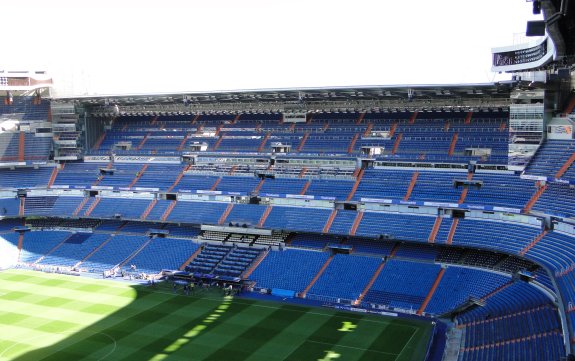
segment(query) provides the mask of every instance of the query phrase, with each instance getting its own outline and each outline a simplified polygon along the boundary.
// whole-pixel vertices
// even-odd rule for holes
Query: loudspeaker
[[[562,68],[557,70],[557,74],[559,79],[570,79],[570,69],[568,68]]]
[[[535,14],[536,15],[541,13],[541,1],[539,0],[534,0],[533,3],[533,10],[532,8],[533,14]]]
[[[545,34],[545,30],[546,26],[545,21],[528,21],[527,24],[526,36],[544,36]]]

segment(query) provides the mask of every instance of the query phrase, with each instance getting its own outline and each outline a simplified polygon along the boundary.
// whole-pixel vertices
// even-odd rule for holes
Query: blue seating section
[[[145,248],[129,261],[129,265],[135,265],[138,271],[150,274],[158,273],[163,269],[176,270],[198,249],[199,245],[189,240],[173,238],[154,238]]]
[[[52,206],[50,213],[51,215],[68,216],[72,216],[74,212],[84,199],[83,197],[60,196],[62,197],[58,197],[54,204]]]
[[[44,161],[48,160],[50,154],[50,150],[52,145],[52,137],[39,137],[34,134],[30,133],[25,133],[24,144],[24,160],[29,161]]]
[[[416,311],[420,307],[432,286],[440,269],[439,265],[424,263],[407,262],[399,260],[392,259],[387,261],[382,271],[377,278],[363,300],[364,303],[371,304],[382,304],[390,307]]]
[[[240,192],[244,193],[249,194],[254,190],[260,181],[260,179],[253,177],[227,176],[223,176],[218,184],[214,190],[218,191],[229,192]]]
[[[90,186],[95,183],[99,176],[99,168],[106,168],[107,164],[105,163],[86,163],[74,162],[72,163],[65,163],[64,168],[60,170],[54,182],[55,185],[63,185]]]
[[[309,291],[308,295],[313,294],[349,300],[356,300],[367,284],[382,260],[377,258],[351,255],[336,254],[328,266]]]
[[[571,140],[546,140],[538,150],[525,170],[525,173],[531,175],[536,175],[548,177],[554,177],[557,172],[575,151],[575,141]],[[573,174],[571,169],[568,174],[565,174],[565,178],[569,178]]]
[[[8,104],[0,103],[0,115],[18,113],[22,115],[20,122],[24,124],[39,121],[48,121],[48,110],[50,106],[49,101],[43,100],[37,104],[35,98],[31,97],[14,97],[12,104]],[[24,133],[24,160],[29,161],[47,160],[50,153],[50,147],[52,144],[52,137],[37,137],[32,133]],[[0,162],[13,162],[18,161],[18,152],[20,140],[20,132],[4,131],[0,132]]]
[[[4,104],[4,102],[0,102],[0,114],[22,113],[22,120],[29,122],[40,121],[44,121],[48,120],[48,114],[50,106],[49,101],[43,99],[38,103],[35,96],[15,96],[13,99],[12,104]]]
[[[185,267],[186,271],[195,273],[212,274],[214,270],[223,259],[229,254],[232,249],[232,246],[226,245],[208,244],[203,245],[200,253],[194,258],[190,264]]]
[[[90,236],[80,243],[65,242],[57,249],[52,253],[44,258],[40,263],[42,265],[61,266],[66,267],[72,267],[82,260],[83,258],[87,256],[110,237],[108,234],[86,234]]]
[[[220,218],[227,207],[226,203],[196,202],[178,201],[167,219],[168,221],[177,222],[184,222],[192,224],[217,224]]]
[[[85,261],[81,263],[79,267],[86,270],[97,273],[112,269],[114,267],[119,264],[132,254],[136,250],[144,244],[149,238],[145,236],[129,236],[119,234],[121,235],[112,235],[112,238],[105,245],[92,255]]]
[[[185,190],[210,190],[216,181],[220,177],[210,176],[194,175],[190,175],[186,173],[174,189],[174,191]]]
[[[364,171],[364,174],[353,198],[358,200],[362,198],[375,198],[398,199],[403,199],[406,194],[411,178],[414,172],[406,170],[371,169],[370,169]]]
[[[357,230],[355,235],[369,237],[378,237],[385,234],[389,235],[395,239],[422,242],[426,242],[433,227],[436,217],[378,212],[365,212]]]
[[[513,174],[499,173],[490,173],[476,172],[473,177],[473,181],[481,181],[482,185],[480,189],[469,187],[467,195],[465,199],[465,204],[472,204],[498,206],[502,207],[523,208],[527,203],[534,192],[533,181],[528,180],[524,180]],[[502,191],[504,189],[513,191]]]
[[[20,200],[17,198],[7,198],[3,199],[0,199],[0,217],[9,217],[18,216],[19,212]]]
[[[21,188],[46,187],[53,169],[52,167],[41,167],[37,169],[30,168],[2,169],[0,169],[0,188]]]
[[[256,282],[256,287],[266,288],[270,289],[275,288],[299,292],[303,291],[326,261],[329,255],[327,252],[321,252],[291,249],[286,249],[282,251],[271,251],[251,274],[249,279]]]
[[[177,177],[184,169],[181,165],[163,164],[149,164],[146,170],[142,173],[140,177],[134,185],[133,188],[158,188],[162,190],[167,190],[173,183]]]
[[[0,133],[0,161],[7,162],[14,161],[18,161],[19,143],[19,133]]]
[[[91,217],[102,218],[111,218],[118,214],[125,219],[139,219],[141,214],[145,211],[151,200],[141,199],[117,198],[100,198],[100,202],[98,204],[92,211],[90,215]]]
[[[258,205],[250,204],[235,204],[232,209],[225,221],[224,226],[230,223],[235,224],[257,225],[265,209],[266,208]]]
[[[542,193],[540,197],[533,207],[532,209],[538,211],[561,217],[566,217],[566,218],[575,216],[575,190],[566,184],[554,183],[549,183],[546,190]]]
[[[124,221],[112,220],[104,220],[98,225],[97,230],[100,231],[109,232],[113,232],[119,230],[125,223]]]
[[[532,181],[522,180],[515,175],[502,173],[477,173],[473,178],[483,183],[481,190],[470,187],[465,203],[470,204],[498,206],[521,208],[527,203],[534,190]],[[119,164],[111,166],[117,171],[112,175],[99,175],[99,168],[106,168],[107,164],[97,163],[68,163],[58,174],[54,183],[57,186],[83,187],[94,185],[104,187],[125,188],[133,182],[142,168],[140,164],[131,165]],[[413,171],[367,170],[354,196],[354,200],[366,198],[401,199],[405,196]],[[462,189],[453,187],[453,180],[466,178],[466,172],[449,172],[419,171],[419,176],[409,200],[422,201],[444,201],[457,202],[461,195]],[[259,179],[240,175],[234,176],[219,176],[199,174],[188,171],[174,188],[174,191],[186,190],[192,191],[213,189],[226,192],[252,193],[258,185]],[[533,209],[551,212],[559,216],[569,215],[575,212],[569,200],[575,198],[568,186],[551,184]],[[157,188],[164,191],[170,188],[182,170],[181,166],[150,165],[131,188]],[[341,200],[346,199],[354,183],[350,180],[311,179],[305,194],[317,196],[334,196]],[[277,178],[264,180],[259,194],[301,194],[308,179]],[[14,186],[18,176],[26,179],[22,186],[30,187],[46,185],[51,173],[51,168],[41,168],[41,170],[19,170],[17,176],[9,178],[5,184],[9,187]],[[557,195],[566,200],[557,206],[552,201]],[[499,192],[498,189],[513,187],[514,192]],[[0,173],[13,174],[9,170]],[[26,172],[34,172],[29,178]]]
[[[155,220],[159,221],[171,203],[173,201],[163,200],[157,200],[156,204],[155,205],[150,212],[146,218],[148,220]]]
[[[52,214],[52,210],[55,203],[58,197],[50,196],[48,197],[27,197],[25,203],[25,215],[28,216],[30,215],[45,216]]]
[[[336,180],[315,180],[315,179],[310,182],[310,185],[305,194],[336,197],[339,200],[345,200],[350,192],[354,184],[354,181]]]
[[[265,222],[264,227],[279,230],[296,230],[310,232],[321,233],[329,216],[331,211],[327,209],[286,207],[274,206],[272,209]]]
[[[25,263],[33,263],[46,254],[56,246],[71,235],[69,232],[59,231],[42,231],[40,232],[26,232],[24,236],[23,247],[20,256],[20,262]]]
[[[100,181],[98,182],[98,186],[128,187],[136,177],[137,173],[141,171],[142,165],[140,164],[116,164],[111,168],[116,170],[112,173],[110,173],[100,176]]]
[[[321,250],[325,248],[329,244],[336,244],[340,243],[340,240],[333,236],[328,236],[312,234],[304,234],[298,233],[293,236],[289,244],[293,247],[304,248],[308,248],[312,249]]]
[[[259,192],[261,194],[267,193],[272,194],[299,194],[307,181],[304,179],[280,178],[276,178],[274,179],[266,179],[263,184]]]
[[[358,238],[356,237],[352,237],[345,241],[345,245],[352,245],[354,253],[362,253],[376,255],[381,256],[385,256],[390,254],[392,249],[395,245],[395,242],[389,242],[378,240]]]
[[[534,287],[522,281],[518,281],[487,298],[485,307],[478,307],[464,313],[456,318],[459,323],[468,323],[476,320],[503,316],[511,312],[532,309],[544,305],[552,304],[550,299]],[[517,307],[518,303],[515,301],[520,301],[520,307]]]
[[[457,322],[465,326],[465,345],[460,356],[460,360],[483,360],[487,359],[508,360],[558,360],[565,355],[560,328],[560,324],[556,309],[548,298],[528,283],[519,281],[487,298],[485,306],[473,309],[459,316]]]
[[[573,237],[563,233],[557,232],[549,232],[532,248],[527,252],[525,256],[547,266],[555,275],[556,282],[565,304],[575,304],[575,272],[572,271],[575,269],[575,244],[573,241]],[[575,334],[575,322],[569,324],[571,334]],[[573,317],[573,312],[567,314]]]
[[[0,223],[0,233],[8,232],[12,231],[14,227],[20,226],[24,225],[21,219],[3,219]]]
[[[438,286],[426,308],[425,313],[436,315],[441,315],[462,305],[471,297],[479,299],[487,295],[499,287],[510,281],[511,277],[485,271],[461,267],[449,266],[446,270]]]
[[[457,203],[460,197],[462,192],[461,188],[455,188],[452,181],[456,179],[465,180],[468,174],[464,172],[420,172],[416,183],[411,195],[410,200],[440,200]],[[409,185],[409,180],[407,182]]]
[[[197,237],[200,233],[200,232],[199,228],[189,226],[172,224],[168,224],[162,229],[169,231],[170,236],[184,238],[193,238]]]
[[[50,136],[46,137],[38,136],[34,133],[23,133],[23,150],[22,159],[20,159],[19,148],[20,150],[20,132],[6,132],[2,131],[0,134],[0,161],[3,162],[30,161],[44,161],[48,160],[52,143],[52,137]]]
[[[499,360],[505,361],[526,360],[560,360],[565,354],[561,334],[557,332],[550,332],[529,336],[528,338],[516,339],[498,344],[483,345],[469,349],[465,349],[465,352],[461,353],[459,361],[468,361]]]
[[[131,150],[115,150],[116,154],[134,155],[149,154],[178,155],[195,143],[204,143],[210,151],[256,153],[262,146],[262,151],[269,152],[271,141],[292,145],[292,153],[315,154],[338,154],[347,156],[349,147],[353,156],[358,154],[362,146],[385,146],[384,159],[419,161],[423,159],[445,162],[467,162],[471,160],[500,164],[507,164],[508,127],[501,131],[500,124],[508,122],[508,112],[491,111],[473,114],[472,120],[468,125],[463,122],[468,114],[440,112],[435,113],[419,112],[415,123],[411,124],[409,120],[413,114],[405,112],[391,113],[373,113],[360,124],[356,124],[360,114],[352,113],[339,114],[323,113],[314,114],[309,122],[301,124],[282,124],[276,119],[258,119],[253,115],[235,120],[233,115],[228,119],[213,115],[201,115],[192,122],[189,116],[157,116],[118,117],[97,150],[91,150],[95,154],[108,154],[119,141],[131,143]],[[467,148],[488,148],[492,150],[491,156],[481,157],[464,155]],[[370,123],[372,130],[389,131],[395,125],[395,133],[388,139],[365,134]],[[459,135],[454,154],[447,156],[451,141],[455,132]],[[393,145],[398,137],[402,138],[396,153],[392,154]],[[354,137],[358,140],[352,144]]]
[[[395,253],[395,257],[400,258],[413,258],[421,260],[430,261],[434,261],[438,253],[436,249],[428,247],[427,245],[422,244],[402,243],[397,249]]]
[[[356,211],[345,210],[341,209],[343,210],[338,210],[336,215],[329,230],[329,232],[333,234],[344,235],[348,235],[350,232],[355,219],[357,215]]]
[[[121,232],[126,233],[146,234],[150,229],[159,229],[163,225],[159,224],[145,222],[129,221],[124,224],[121,229]]]
[[[486,322],[477,322],[472,326],[468,327],[466,334],[466,347],[479,346],[486,343],[491,344],[498,342],[505,341],[510,338],[525,338],[531,335],[537,334],[549,331],[556,331],[560,329],[560,323],[556,311],[547,305],[546,307],[540,307],[526,311],[524,314],[498,317],[493,319],[488,318]],[[491,328],[507,331],[509,334],[501,333],[489,332]]]
[[[471,219],[460,219],[453,240],[453,245],[457,245],[461,246],[497,250],[507,253],[517,254],[541,233],[541,229],[537,227],[506,222],[490,221],[482,221]],[[436,243],[443,243],[445,240],[436,238]],[[445,220],[441,223],[450,223]]]
[[[215,268],[213,272],[216,274],[221,275],[235,277],[240,277],[258,256],[262,249],[234,246],[230,251]]]

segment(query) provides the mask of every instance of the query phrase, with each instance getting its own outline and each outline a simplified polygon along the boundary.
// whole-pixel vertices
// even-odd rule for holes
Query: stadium
[[[533,13],[543,13],[544,20],[527,23],[527,33],[534,41],[492,49],[492,71],[511,75],[509,80],[486,83],[331,87],[60,96],[53,94],[54,82],[48,71],[0,71],[0,360],[387,360],[392,361],[575,360],[575,85],[575,6],[567,0],[533,0]]]

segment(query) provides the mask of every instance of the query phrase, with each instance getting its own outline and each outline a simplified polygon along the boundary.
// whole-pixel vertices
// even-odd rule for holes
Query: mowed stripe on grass
[[[0,325],[3,331],[0,335],[0,360],[36,361],[65,360],[230,360],[319,360],[336,355],[345,360],[422,360],[432,327],[427,323],[331,310],[237,298],[224,298],[217,290],[192,296],[174,295],[169,288],[161,287],[157,290],[102,280],[18,270],[0,272]]]

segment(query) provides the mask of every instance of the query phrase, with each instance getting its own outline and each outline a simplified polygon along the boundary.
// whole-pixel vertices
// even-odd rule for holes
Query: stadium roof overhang
[[[53,98],[54,101],[75,101],[85,104],[103,105],[110,104],[125,105],[161,103],[181,103],[185,101],[193,103],[250,102],[299,101],[320,101],[334,99],[346,100],[363,99],[379,100],[392,98],[401,99],[426,98],[479,98],[483,97],[502,98],[508,97],[512,86],[512,82],[502,82],[498,83],[488,83],[453,85],[418,85],[333,87],[242,90],[215,91],[203,92],[184,92],[145,94],[114,94],[91,96],[81,96]]]
[[[546,1],[540,1],[546,23],[546,29],[554,41],[557,53],[558,60],[562,62],[566,65],[572,65],[575,61],[575,5],[574,1],[564,0],[550,0]]]
[[[394,106],[404,107],[404,109],[447,106],[460,106],[471,107],[483,104],[495,107],[508,105],[510,93],[517,84],[510,81],[508,82],[451,85],[402,85],[308,88],[240,90],[200,92],[183,92],[148,94],[116,94],[93,96],[82,96],[54,98],[53,102],[75,102],[81,104],[93,113],[107,113],[106,108],[117,107],[121,112],[132,111],[156,111],[168,110],[182,112],[240,112],[247,111],[284,112],[289,109],[309,111],[331,109],[338,111],[366,111]]]

